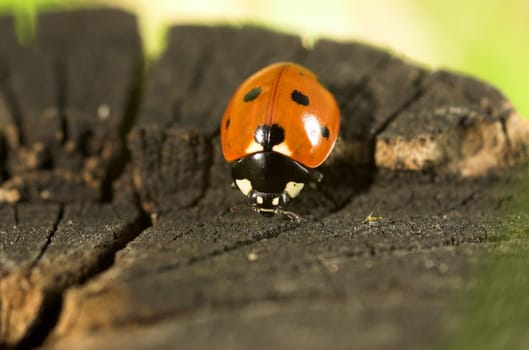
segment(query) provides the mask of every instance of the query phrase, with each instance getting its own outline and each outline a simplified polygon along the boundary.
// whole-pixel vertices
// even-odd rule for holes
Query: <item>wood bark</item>
[[[422,349],[441,336],[439,315],[453,312],[453,298],[470,283],[483,255],[502,260],[491,252],[512,238],[504,230],[506,213],[527,216],[518,209],[527,173],[519,164],[526,164],[529,140],[529,123],[521,118],[500,91],[486,83],[448,71],[431,71],[407,62],[383,50],[362,43],[322,40],[307,49],[298,37],[252,27],[172,26],[166,50],[143,75],[144,62],[135,18],[126,12],[105,9],[40,14],[35,47],[20,47],[15,40],[12,17],[0,18],[0,293],[0,345],[6,347],[43,345],[47,348],[202,348],[305,349],[328,348],[394,348]],[[294,61],[313,69],[336,96],[342,111],[341,137],[331,159],[320,169],[325,178],[317,188],[307,188],[289,208],[303,217],[299,223],[280,216],[265,219],[249,209],[240,193],[230,188],[230,167],[221,156],[218,125],[229,96],[245,77],[267,64],[282,60]]]

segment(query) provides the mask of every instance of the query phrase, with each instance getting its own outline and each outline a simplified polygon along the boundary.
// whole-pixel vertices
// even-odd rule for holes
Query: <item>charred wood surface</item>
[[[142,49],[134,16],[115,10],[90,10],[39,15],[37,43],[28,49],[16,43],[12,17],[0,17],[0,347],[43,345],[50,349],[153,348],[213,348],[292,349],[349,348],[352,343],[363,349],[403,348],[422,349],[440,336],[441,316],[452,312],[454,297],[471,283],[483,259],[498,259],[498,246],[512,240],[505,226],[528,219],[517,205],[527,191],[525,164],[529,145],[529,127],[500,92],[482,81],[445,71],[431,71],[405,61],[381,49],[354,42],[340,43],[324,40],[307,49],[297,37],[252,27],[172,26],[166,51],[143,73]],[[325,178],[317,188],[307,188],[289,208],[303,217],[299,223],[280,216],[265,218],[250,210],[241,194],[231,188],[230,166],[221,156],[218,130],[220,118],[231,93],[244,78],[264,65],[281,60],[295,61],[315,71],[336,96],[342,111],[342,135],[330,160],[320,169]]]

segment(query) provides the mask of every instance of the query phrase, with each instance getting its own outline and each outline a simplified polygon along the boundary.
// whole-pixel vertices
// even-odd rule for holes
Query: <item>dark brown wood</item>
[[[41,340],[41,332],[49,329],[56,320],[60,306],[60,295],[68,287],[81,283],[86,279],[112,263],[114,253],[141,231],[141,217],[135,207],[122,203],[121,205],[71,204],[64,207],[55,204],[21,205],[14,207],[3,207],[9,223],[2,226],[2,263],[0,269],[1,316],[2,324],[1,330],[2,344],[13,345],[21,342],[29,345]]]
[[[474,79],[439,70],[431,75],[424,82],[423,93],[390,124],[381,133],[377,139],[377,151],[375,156],[378,165],[389,168],[414,170],[434,168],[436,172],[448,171],[466,176],[479,176],[508,162],[509,157],[518,152],[517,138],[527,136],[527,128],[516,130],[508,126],[509,120],[518,118],[512,107],[498,90]],[[513,143],[509,140],[512,135]]]
[[[119,11],[103,11],[96,13],[49,14],[41,18],[39,47],[22,48],[13,40],[2,40],[0,92],[0,128],[2,143],[2,175],[5,179],[0,190],[2,224],[0,232],[0,347],[19,345],[39,345],[56,322],[60,310],[63,290],[78,284],[112,264],[115,252],[140,233],[145,224],[145,218],[135,203],[130,180],[114,181],[127,158],[123,148],[124,136],[133,116],[134,94],[140,74],[141,52],[134,17]],[[86,200],[111,200],[111,204],[91,203]],[[11,28],[11,21],[1,19],[0,26]],[[101,20],[101,26],[88,25],[92,19]],[[4,37],[11,31],[0,31]],[[114,35],[110,35],[108,28],[112,28]]]
[[[219,119],[229,98],[239,82],[259,68],[278,60],[293,60],[302,57],[304,50],[298,37],[283,35],[256,28],[246,28],[242,30],[229,27],[218,27],[210,28],[194,26],[178,26],[171,29],[168,41],[172,43],[160,61],[154,66],[147,84],[143,106],[139,118],[139,124],[175,125],[199,128],[207,135],[213,134],[218,128]],[[227,48],[224,43],[231,43]]]
[[[431,72],[364,43],[319,41],[309,49],[296,37],[252,27],[175,26],[169,31],[167,51],[150,66],[140,97],[141,49],[134,17],[116,10],[91,10],[40,15],[37,46],[23,49],[15,43],[10,17],[0,19],[0,65],[0,158],[2,166],[0,200],[0,346],[29,346],[43,344],[49,349],[242,348],[271,349],[366,348],[430,349],[443,335],[441,314],[454,314],[453,300],[477,280],[474,272],[488,263],[510,259],[516,254],[500,249],[512,243],[504,228],[508,224],[520,231],[528,218],[521,205],[527,192],[526,172],[508,166],[526,161],[529,127],[499,91],[475,79],[442,71]],[[299,223],[280,216],[265,218],[250,210],[241,194],[230,187],[230,168],[221,155],[217,125],[231,93],[246,76],[268,63],[290,59],[312,68],[335,94],[343,112],[342,136],[331,159],[321,168],[325,180],[316,188],[308,188],[288,207],[303,218]],[[517,238],[516,245],[527,248],[527,238]]]
[[[211,144],[203,135],[196,131],[185,129],[164,129],[157,125],[152,125],[133,130],[129,138],[129,143],[136,166],[133,177],[140,196],[143,209],[152,214],[153,221],[159,215],[179,208],[192,207],[199,201],[204,194],[208,186],[209,170],[212,154]]]
[[[134,16],[118,11],[99,10],[91,14],[85,11],[62,13],[50,13],[39,17],[37,46],[33,48],[22,48],[13,40],[0,51],[0,61],[5,63],[6,70],[1,97],[7,107],[11,124],[6,123],[4,135],[8,148],[4,172],[9,174],[10,179],[1,185],[0,193],[5,193],[4,197],[12,201],[32,199],[51,200],[58,202],[107,199],[111,196],[110,183],[121,170],[126,152],[123,147],[124,135],[132,123],[142,69],[141,47]],[[97,26],[93,22],[93,18],[98,18]]]

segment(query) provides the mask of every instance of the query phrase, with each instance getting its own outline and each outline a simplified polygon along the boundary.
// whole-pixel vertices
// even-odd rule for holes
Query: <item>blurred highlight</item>
[[[529,20],[529,0],[492,0],[488,1],[470,0],[463,2],[457,0],[433,1],[409,0],[373,0],[368,2],[357,0],[296,1],[216,0],[159,0],[154,2],[146,0],[0,0],[0,13],[14,13],[17,17],[17,30],[22,43],[30,44],[35,34],[34,19],[38,11],[99,6],[110,6],[126,9],[138,15],[147,54],[151,59],[163,51],[165,31],[169,25],[179,23],[219,24],[228,23],[236,25],[250,23],[299,35],[309,44],[318,38],[325,37],[337,40],[358,40],[375,44],[433,68],[446,68],[474,76],[489,82],[504,92],[523,116],[529,119]]]

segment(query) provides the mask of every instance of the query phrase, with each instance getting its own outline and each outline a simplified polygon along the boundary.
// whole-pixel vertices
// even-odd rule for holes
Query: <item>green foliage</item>
[[[459,312],[453,313],[453,317],[445,323],[449,328],[441,348],[451,350],[470,350],[474,349],[487,350],[505,349],[520,350],[526,348],[524,343],[529,341],[528,333],[529,321],[529,267],[527,239],[523,248],[512,242],[503,244],[499,247],[494,248],[490,255],[480,255],[481,259],[486,262],[481,271],[474,271],[473,286],[463,297],[458,306]]]
[[[490,1],[472,0],[462,1],[456,0],[432,1],[412,0],[415,6],[422,8],[423,13],[431,27],[432,37],[442,49],[443,55],[441,60],[447,67],[476,76],[491,83],[496,86],[508,96],[524,117],[529,118],[529,20],[529,0],[494,0]]]

